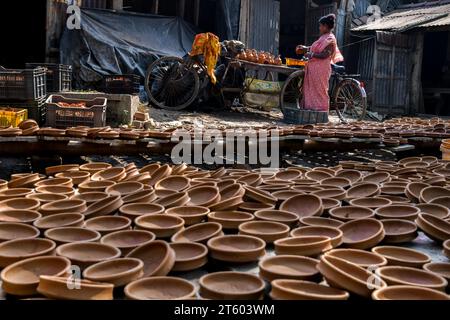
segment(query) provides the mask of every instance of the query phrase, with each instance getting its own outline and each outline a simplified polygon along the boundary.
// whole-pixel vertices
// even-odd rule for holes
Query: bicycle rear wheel
[[[364,89],[357,80],[353,79],[345,79],[337,85],[334,91],[333,98],[333,105],[336,110],[343,118],[343,120],[363,120],[366,114],[367,110],[367,97],[366,93]]]
[[[192,104],[198,96],[199,90],[199,77],[195,69],[187,67],[183,59],[176,57],[164,57],[153,62],[148,69],[145,81],[145,88],[151,102],[156,106],[163,109],[174,110],[181,110],[186,108]]]
[[[298,109],[300,101],[303,97],[303,90],[304,72],[302,69],[291,74],[285,82],[280,95],[280,102],[281,110],[284,112],[285,109]]]

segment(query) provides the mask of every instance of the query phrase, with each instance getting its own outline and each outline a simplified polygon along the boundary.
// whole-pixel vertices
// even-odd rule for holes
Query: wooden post
[[[119,10],[119,11],[123,10],[123,0],[113,0],[112,4],[113,8],[113,10]]]
[[[184,0],[178,0],[177,5],[177,15],[181,17],[184,17],[185,13],[185,7],[186,1]]]
[[[151,13],[157,15],[159,11],[159,0],[153,0],[152,4]]]
[[[194,0],[194,23],[197,27],[199,24],[200,7],[200,0]]]
[[[422,84],[421,80],[422,72],[423,47],[424,39],[424,34],[425,33],[421,32],[416,33],[415,46],[414,50],[412,54],[412,64],[411,89],[411,108],[410,110],[411,114],[422,112],[421,107],[423,106],[421,101],[422,93]]]

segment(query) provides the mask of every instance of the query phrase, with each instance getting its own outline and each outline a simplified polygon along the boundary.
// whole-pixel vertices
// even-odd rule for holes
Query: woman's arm
[[[330,57],[335,51],[335,45],[332,43],[331,42],[322,52],[318,53],[312,53],[310,54],[310,58],[325,59]]]

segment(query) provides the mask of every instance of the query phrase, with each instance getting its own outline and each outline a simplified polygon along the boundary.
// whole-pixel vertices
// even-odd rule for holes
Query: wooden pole
[[[200,0],[194,0],[194,23],[197,27],[199,24],[200,7]]]
[[[185,7],[186,1],[184,0],[178,0],[177,5],[178,3],[177,14],[178,16],[183,17],[184,17],[185,13]]]
[[[159,11],[159,0],[153,0],[152,5],[151,12],[152,14],[156,14],[157,15]]]
[[[412,65],[411,88],[411,106],[410,113],[413,114],[424,111],[421,110],[422,104],[421,100],[422,94],[422,84],[421,80],[422,72],[423,48],[424,38],[424,34],[425,33],[421,32],[416,33],[415,46],[414,50],[412,54]]]

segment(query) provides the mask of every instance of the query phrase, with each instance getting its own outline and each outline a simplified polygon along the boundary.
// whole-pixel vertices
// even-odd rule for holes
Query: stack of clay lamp
[[[293,167],[276,170],[219,169],[207,171],[185,165],[151,164],[139,169],[132,163],[124,167],[113,167],[106,163],[70,164],[46,168],[46,176],[36,173],[14,174],[9,181],[0,181],[0,267],[3,292],[18,298],[87,299],[346,299],[354,297],[373,299],[450,299],[447,294],[450,269],[450,164],[431,156],[405,158],[399,162],[381,161],[376,163],[342,162],[336,167],[307,168]],[[406,248],[420,233],[428,247],[440,248],[433,259],[416,242],[415,249]],[[82,275],[78,290],[71,290],[69,274],[78,267]],[[185,274],[196,269],[204,270],[197,286]],[[254,263],[258,265],[257,272],[230,271],[218,272],[217,270],[252,270]]]
[[[278,136],[298,135],[310,137],[349,139],[353,138],[366,139],[376,139],[388,146],[395,146],[408,143],[408,138],[418,137],[439,138],[450,138],[450,122],[437,118],[430,119],[410,118],[395,118],[384,122],[364,121],[351,122],[347,124],[339,123],[318,124],[313,125],[259,127],[255,129],[268,131],[277,130]],[[158,129],[152,130],[136,129],[125,127],[118,128],[104,127],[95,128],[77,127],[65,129],[45,128],[40,128],[34,120],[26,120],[17,127],[0,128],[0,137],[34,136],[63,137],[98,139],[112,139],[135,140],[150,138],[169,140],[177,129],[188,130],[195,138],[194,127],[190,125],[169,129]],[[243,136],[248,128],[232,128],[220,127],[208,129],[220,129],[225,136],[228,129],[234,129],[241,130]]]

